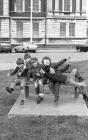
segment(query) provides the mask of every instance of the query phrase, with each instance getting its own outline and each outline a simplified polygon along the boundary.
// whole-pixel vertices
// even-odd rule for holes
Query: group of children
[[[54,95],[55,96],[54,103],[58,103],[59,95],[59,88],[61,84],[64,84],[71,85],[78,88],[79,89],[81,94],[83,95],[83,99],[88,100],[87,94],[84,91],[84,90],[87,86],[87,85],[84,80],[81,76],[77,69],[73,69],[72,72],[71,71],[67,77],[65,74],[62,74],[67,71],[69,68],[70,64],[68,60],[70,59],[68,58],[67,60],[66,58],[56,63],[50,61],[52,60],[48,57],[47,56],[43,57],[41,64],[38,62],[38,58],[34,57],[31,57],[29,53],[25,53],[24,56],[24,58],[18,58],[16,62],[17,66],[16,67],[8,76],[12,76],[16,74],[17,74],[17,79],[12,82],[10,87],[6,87],[6,91],[10,92],[8,93],[13,93],[14,90],[17,83],[20,83],[20,88],[23,99],[22,97],[20,104],[23,105],[25,100],[26,100],[25,93],[25,87],[26,85],[31,83],[30,79],[32,78],[33,79],[33,83],[37,97],[37,104],[41,103],[43,101],[44,95],[44,85],[47,84],[49,85],[50,90]],[[67,62],[69,63],[62,68],[60,68],[60,65]],[[80,82],[76,82],[75,79],[76,77],[79,81]]]

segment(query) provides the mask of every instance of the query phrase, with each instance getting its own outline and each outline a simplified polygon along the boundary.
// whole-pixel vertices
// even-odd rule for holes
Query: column
[[[3,16],[9,16],[9,0],[3,0]]]
[[[59,15],[59,0],[55,0],[55,15]]]
[[[25,0],[23,0],[23,12],[25,12]]]
[[[76,16],[80,16],[80,0],[76,0]]]
[[[72,0],[70,0],[70,15],[73,16],[75,15],[72,13],[72,8],[73,4],[72,6]]]
[[[86,16],[86,0],[82,0],[82,16]]]
[[[52,2],[52,0],[47,0],[47,15],[53,15]]]
[[[64,15],[64,0],[62,0],[62,11],[61,15]]]

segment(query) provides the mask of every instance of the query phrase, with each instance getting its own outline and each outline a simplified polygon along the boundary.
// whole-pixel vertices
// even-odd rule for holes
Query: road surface
[[[69,56],[71,57],[71,61],[79,61],[88,60],[88,52],[78,52],[75,50],[57,50],[52,49],[50,50],[38,50],[37,53],[30,53],[32,57],[37,57],[40,63],[42,59],[44,56],[48,56],[53,60],[51,61],[56,61],[56,62],[64,58],[68,58]],[[3,53],[1,54],[0,55],[0,70],[9,69],[11,69],[15,67],[16,66],[15,61],[16,63],[17,58],[22,57],[25,55],[22,53],[15,53],[7,54]]]

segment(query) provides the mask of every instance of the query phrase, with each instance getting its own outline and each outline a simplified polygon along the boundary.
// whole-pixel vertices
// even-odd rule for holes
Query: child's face
[[[47,66],[51,65],[50,64],[50,61],[47,59],[44,60],[44,65]]]
[[[33,63],[33,66],[36,67],[38,63],[38,61],[37,61]]]

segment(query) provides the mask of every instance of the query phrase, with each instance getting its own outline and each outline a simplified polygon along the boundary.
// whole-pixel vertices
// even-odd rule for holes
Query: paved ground
[[[17,115],[36,115],[73,115],[84,116],[88,116],[88,111],[85,103],[81,96],[78,100],[74,100],[73,97],[73,95],[69,94],[71,95],[67,94],[69,95],[63,95],[60,99],[58,106],[55,106],[53,103],[53,97],[50,95],[45,97],[44,102],[40,105],[36,105],[36,97],[31,95],[30,96],[30,97],[26,102],[24,106],[20,106],[19,101],[20,103],[20,98],[23,98],[20,96],[15,104],[10,111],[8,115],[9,117]],[[88,52],[84,53],[84,52],[79,53],[74,50],[37,50],[39,51],[35,54],[31,53],[31,56],[35,56],[38,57],[39,61],[41,62],[43,56],[49,56],[52,60],[53,61],[57,61],[61,60],[61,59],[66,57],[67,59],[70,55],[71,57],[71,61],[77,61],[88,60]],[[17,54],[13,53],[11,54],[0,54],[0,70],[2,70],[11,69],[15,67],[15,62],[18,57],[23,57],[24,54]]]
[[[9,119],[10,118],[17,116],[29,116],[33,115],[37,116],[42,115],[49,115],[53,116],[57,115],[61,115],[64,116],[62,115],[68,116],[66,115],[81,116],[88,116],[88,110],[86,105],[81,95],[78,99],[74,99],[74,96],[68,93],[66,96],[66,94],[60,95],[60,97],[59,104],[57,105],[54,104],[53,100],[53,98],[54,100],[53,95],[49,94],[50,95],[45,95],[44,101],[40,104],[36,104],[36,96],[32,94],[30,94],[30,97],[26,100],[24,105],[20,105],[20,101],[22,98],[21,94],[20,96],[10,111],[8,115]]]

